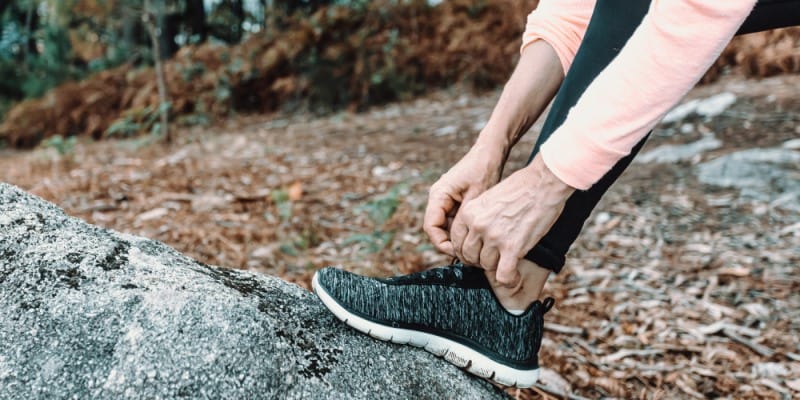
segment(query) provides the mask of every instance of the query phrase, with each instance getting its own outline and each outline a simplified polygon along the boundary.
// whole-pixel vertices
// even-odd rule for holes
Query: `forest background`
[[[271,274],[307,288],[314,270],[330,264],[378,277],[411,272],[449,262],[430,245],[420,228],[428,187],[469,149],[478,131],[482,129],[517,58],[526,15],[537,6],[537,0],[313,0],[0,0],[0,178],[46,199],[92,224],[161,241],[202,262]],[[546,291],[559,301],[549,315],[542,353],[542,382],[533,389],[508,392],[517,398],[736,398],[789,399],[800,395],[800,277],[800,178],[797,174],[800,144],[800,27],[736,37],[700,83],[654,132],[637,161],[600,203],[570,253],[566,269],[549,281]],[[506,174],[523,165],[536,138],[529,133],[512,152]]]
[[[51,136],[91,135],[94,139],[110,136],[127,136],[164,129],[160,116],[179,125],[201,125],[239,113],[308,110],[319,114],[346,108],[354,111],[457,84],[478,91],[496,88],[507,79],[516,58],[525,17],[538,1],[480,0],[377,0],[40,0],[7,0],[0,3],[0,124],[0,142],[11,147],[30,147]],[[790,29],[738,38],[704,79],[708,83],[732,67],[740,67],[748,75],[766,76],[800,70],[796,48],[797,35]],[[164,59],[160,96],[158,73],[151,66]]]

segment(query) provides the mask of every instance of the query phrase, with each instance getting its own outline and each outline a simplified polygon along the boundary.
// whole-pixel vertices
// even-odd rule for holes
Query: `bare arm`
[[[560,61],[552,47],[544,41],[536,41],[525,48],[514,72],[505,87],[486,126],[481,132],[475,144],[466,155],[431,187],[424,219],[423,227],[433,243],[440,251],[453,256],[461,256],[454,251],[449,230],[448,217],[454,216],[461,205],[478,196],[498,182],[502,174],[502,170],[511,148],[538,118],[554,95],[563,80],[563,71]]]
[[[552,47],[544,41],[539,40],[526,47],[523,51],[520,59],[512,75],[506,84],[486,126],[479,135],[476,145],[485,149],[497,149],[489,153],[501,151],[503,164],[510,150],[527,131],[538,118],[555,94],[564,78],[564,74],[560,61]]]

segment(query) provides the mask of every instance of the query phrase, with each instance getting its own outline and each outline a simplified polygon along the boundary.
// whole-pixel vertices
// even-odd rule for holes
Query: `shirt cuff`
[[[604,147],[591,139],[577,134],[573,132],[557,129],[542,146],[540,151],[543,161],[550,171],[563,182],[572,187],[579,190],[587,190],[604,176],[617,162],[628,154],[617,150]]]

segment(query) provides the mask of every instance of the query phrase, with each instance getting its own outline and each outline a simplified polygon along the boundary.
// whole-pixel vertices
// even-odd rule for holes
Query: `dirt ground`
[[[754,147],[774,147],[800,136],[800,76],[787,76],[757,81],[725,80],[693,90],[690,99],[727,91],[736,94],[737,102],[717,118],[696,118],[658,128],[644,151],[666,144],[689,143],[712,131],[723,146],[682,162],[635,164],[607,194],[570,253],[565,271],[551,279],[545,291],[558,301],[550,313],[542,353],[542,384],[533,389],[508,391],[519,398],[587,398],[747,398],[786,399],[800,397],[800,280],[796,273],[800,260],[800,214],[766,203],[738,200],[738,191],[703,185],[693,173],[693,165],[733,151]],[[177,144],[165,145],[148,138],[99,142],[82,139],[62,155],[47,146],[31,151],[0,151],[0,178],[56,203],[70,214],[98,225],[160,240],[203,262],[276,275],[307,288],[313,271],[329,264],[376,276],[405,273],[449,262],[428,244],[420,226],[428,187],[465,153],[489,115],[498,93],[475,95],[456,89],[358,114],[342,113],[319,118],[302,115],[238,116],[223,125],[179,131]],[[522,166],[542,121],[517,146],[506,172]]]

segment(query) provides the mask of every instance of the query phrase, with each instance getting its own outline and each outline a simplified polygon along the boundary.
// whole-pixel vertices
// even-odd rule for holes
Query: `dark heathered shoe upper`
[[[552,305],[552,298],[543,302],[535,301],[522,315],[516,316],[509,313],[496,300],[482,269],[457,264],[413,274],[386,279],[379,279],[360,276],[335,268],[326,268],[318,272],[318,282],[338,303],[349,311],[371,321],[390,326],[428,332],[462,343],[502,363],[519,368],[533,369],[538,367],[537,354],[541,344],[543,325],[543,315]]]

